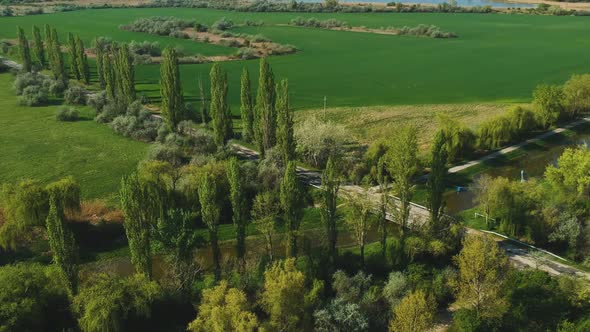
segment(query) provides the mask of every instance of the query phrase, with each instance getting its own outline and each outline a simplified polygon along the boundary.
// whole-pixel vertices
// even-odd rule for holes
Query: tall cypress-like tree
[[[145,275],[146,277],[151,278],[151,250],[150,246],[151,240],[151,231],[157,221],[158,216],[162,215],[161,197],[149,186],[141,182],[137,174],[135,173],[122,179],[120,192],[121,204],[125,218],[124,224],[131,254],[131,260],[137,272]]]
[[[198,194],[201,207],[201,215],[204,222],[207,226],[209,230],[209,235],[210,243],[212,248],[214,265],[214,271],[216,280],[220,280],[221,276],[221,269],[220,260],[221,256],[218,241],[218,233],[220,213],[220,207],[217,190],[217,183],[213,174],[205,173],[201,179],[198,186]]]
[[[261,58],[260,65],[259,79],[254,118],[254,128],[258,147],[262,156],[264,156],[265,151],[273,147],[276,141],[276,123],[275,100],[275,90],[274,75],[266,58]]]
[[[248,70],[244,67],[242,72],[241,79],[241,94],[240,92],[241,108],[240,108],[242,123],[242,139],[247,142],[252,142],[254,135],[254,115],[253,104],[250,79]]]
[[[292,111],[289,104],[289,94],[288,81],[284,78],[276,87],[276,104],[275,108],[277,113],[277,124],[276,137],[277,147],[283,157],[285,162],[295,159],[295,154],[296,144],[294,136],[294,123]]]
[[[51,47],[52,31],[51,27],[49,24],[45,24],[44,29],[45,47],[48,54],[49,52]]]
[[[115,66],[117,91],[120,95],[121,100],[127,105],[133,102],[136,98],[134,82],[134,71],[133,60],[130,53],[128,45],[123,43],[119,46],[115,55]]]
[[[377,180],[379,187],[380,194],[378,217],[377,221],[378,225],[378,231],[380,236],[381,250],[382,257],[385,258],[386,254],[387,228],[387,208],[389,200],[389,193],[387,189],[388,185],[385,162],[385,158],[383,156],[378,160],[377,171]]]
[[[337,224],[338,220],[337,213],[337,200],[340,187],[340,177],[335,163],[332,157],[330,157],[327,162],[326,167],[322,174],[322,201],[321,218],[326,230],[328,250],[332,263],[335,262],[337,254],[336,246],[337,240]]]
[[[201,76],[199,74],[198,81],[198,86],[200,98],[201,106],[201,123],[206,124],[207,124],[209,117],[207,110],[207,98],[206,98],[204,86],[203,81]]]
[[[85,48],[83,42],[79,36],[80,35],[76,35],[75,41],[76,45],[77,57],[78,71],[80,74],[82,80],[88,85],[90,81],[90,74],[87,56],[86,57]]]
[[[96,67],[98,79],[99,84],[102,89],[106,88],[105,70],[105,66],[106,50],[107,46],[103,38],[96,38],[93,42],[94,51],[96,55]]]
[[[298,180],[296,170],[296,163],[293,161],[289,161],[286,166],[285,173],[280,185],[280,196],[281,206],[284,213],[284,217],[287,227],[287,244],[286,242],[287,257],[293,257],[297,256],[297,240],[299,229],[303,215],[304,209],[303,193]]]
[[[162,102],[161,105],[161,113],[169,129],[175,132],[176,126],[182,119],[183,113],[183,101],[182,92],[179,69],[178,68],[178,56],[176,50],[170,46],[164,52],[163,57],[163,61],[160,68],[161,77],[160,81]]]
[[[70,70],[77,81],[81,79],[81,74],[79,70],[79,66],[78,61],[79,60],[76,40],[72,32],[68,33],[68,43],[69,47],[68,48],[69,52],[70,64]]]
[[[248,221],[248,204],[246,196],[245,179],[245,175],[240,168],[237,157],[234,157],[229,160],[227,168],[227,176],[230,186],[230,198],[232,206],[232,216],[233,222],[236,227],[236,237],[237,241],[236,250],[236,256],[242,261],[245,259],[245,247],[246,229]]]
[[[55,28],[52,28],[50,33],[51,47],[50,67],[56,80],[61,80],[65,85],[68,81],[64,63],[63,54],[61,51],[61,45],[58,38],[57,31]]]
[[[430,163],[431,171],[427,181],[428,202],[428,206],[430,213],[431,230],[437,235],[442,231],[441,218],[443,213],[444,207],[443,195],[445,190],[445,177],[447,173],[447,168],[446,163],[448,158],[444,135],[440,130],[435,135],[431,150]]]
[[[43,41],[40,30],[38,26],[34,25],[32,29],[33,34],[34,46],[34,50],[35,56],[39,65],[42,67],[44,67],[46,63],[45,56],[45,51]]]
[[[228,87],[227,82],[227,74],[222,71],[218,63],[215,63],[212,67],[210,72],[211,88],[211,101],[210,110],[212,118],[212,122],[215,142],[218,148],[222,148],[231,137],[233,128],[231,116],[227,100]]]
[[[27,39],[23,28],[18,26],[17,30],[17,34],[19,49],[19,53],[20,59],[22,63],[22,70],[29,73],[32,69],[32,62],[29,43]]]
[[[78,257],[77,248],[73,233],[69,230],[65,224],[65,220],[62,202],[59,203],[57,195],[53,194],[50,197],[50,207],[48,216],[46,220],[46,227],[49,243],[53,256],[53,260],[62,273],[68,285],[70,290],[73,294],[77,293],[78,277],[78,269],[77,265]]]

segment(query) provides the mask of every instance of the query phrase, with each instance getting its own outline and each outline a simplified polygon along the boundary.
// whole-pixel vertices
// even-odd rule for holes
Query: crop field
[[[173,16],[189,18],[208,24],[225,17],[239,24],[246,20],[263,21],[266,25],[259,27],[238,27],[232,31],[263,35],[277,42],[295,45],[301,51],[292,55],[272,57],[271,63],[277,77],[289,78],[292,93],[293,105],[298,109],[322,108],[325,95],[329,107],[350,107],[384,105],[528,102],[533,88],[540,83],[561,83],[574,73],[590,72],[590,17],[464,14],[363,14],[246,13],[199,9],[147,9],[116,9],[86,10],[45,15],[7,18],[0,18],[0,38],[15,38],[16,25],[23,26],[28,32],[33,24],[41,26],[47,23],[58,27],[63,42],[67,32],[78,33],[88,43],[96,36],[108,36],[118,41],[158,41],[163,46],[171,44],[181,46],[188,54],[218,55],[234,53],[236,49],[196,42],[121,30],[118,25],[127,24],[138,18],[153,16]],[[456,33],[460,37],[453,39],[436,39],[421,37],[384,35],[283,26],[297,16],[325,19],[334,18],[356,26],[365,26],[371,28],[413,26],[420,24],[434,24],[444,30]],[[141,65],[137,70],[136,77],[139,90],[157,102],[159,73],[159,65]],[[238,112],[239,78],[241,67],[247,66],[253,74],[257,71],[257,60],[228,62],[223,64],[229,75],[231,104],[234,112]],[[199,75],[207,79],[210,64],[196,65],[182,65],[181,71],[184,92],[190,102],[197,94],[197,80]]]
[[[145,156],[148,145],[144,143],[118,136],[108,126],[99,124],[93,121],[93,111],[89,108],[80,109],[82,118],[79,122],[60,122],[55,119],[56,106],[29,107],[19,106],[12,90],[12,77],[8,74],[0,74],[0,183],[14,182],[20,179],[36,179],[43,182],[48,182],[72,175],[80,183],[83,199],[99,198],[112,199],[119,186],[122,176],[131,172]]]

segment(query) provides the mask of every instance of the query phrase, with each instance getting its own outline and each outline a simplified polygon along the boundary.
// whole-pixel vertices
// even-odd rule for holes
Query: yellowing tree
[[[264,274],[265,279],[261,302],[266,313],[270,315],[270,325],[275,329],[282,331],[295,331],[304,313],[305,295],[305,278],[304,274],[296,269],[295,264],[295,259],[293,258],[275,262]]]
[[[431,327],[433,323],[434,315],[436,309],[434,303],[426,295],[423,291],[419,290],[406,296],[401,301],[393,310],[394,317],[390,324],[389,330],[393,332],[418,332],[425,331]]]
[[[255,331],[258,325],[258,321],[256,315],[250,312],[246,296],[241,290],[228,287],[227,281],[223,280],[218,286],[204,290],[202,294],[203,298],[199,310],[199,314],[195,320],[189,324],[188,330],[196,332],[220,332],[231,331],[240,332]]]
[[[500,292],[502,288],[504,280],[504,274],[508,268],[508,262],[507,258],[493,239],[487,236],[480,236],[472,235],[465,238],[462,250],[454,259],[459,268],[459,275],[456,287],[456,305],[463,308],[474,310],[478,317],[483,318],[494,318],[501,317],[507,309],[507,302]]]

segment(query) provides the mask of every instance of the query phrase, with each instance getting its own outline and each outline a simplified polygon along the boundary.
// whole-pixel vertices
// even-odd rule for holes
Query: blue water
[[[516,3],[504,2],[500,1],[478,0],[457,0],[456,3],[459,6],[469,7],[480,6],[490,6],[496,8],[533,8],[537,6],[534,4]],[[351,3],[361,3],[365,2],[369,3],[372,2],[379,3],[400,2],[406,4],[441,4],[450,1],[448,0],[365,0],[367,1],[359,0],[340,0],[340,2]],[[305,2],[321,2],[318,0],[302,0]]]

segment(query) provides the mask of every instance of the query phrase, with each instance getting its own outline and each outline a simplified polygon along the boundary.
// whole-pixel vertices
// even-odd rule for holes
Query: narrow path
[[[496,158],[502,156],[519,149],[529,144],[535,143],[540,141],[546,138],[563,132],[567,130],[585,123],[590,122],[590,117],[586,117],[579,120],[572,122],[567,125],[542,134],[535,137],[514,145],[505,148],[485,156],[479,159],[470,161],[465,164],[456,166],[449,169],[447,173],[451,174],[460,172],[466,169],[482,163]]]

